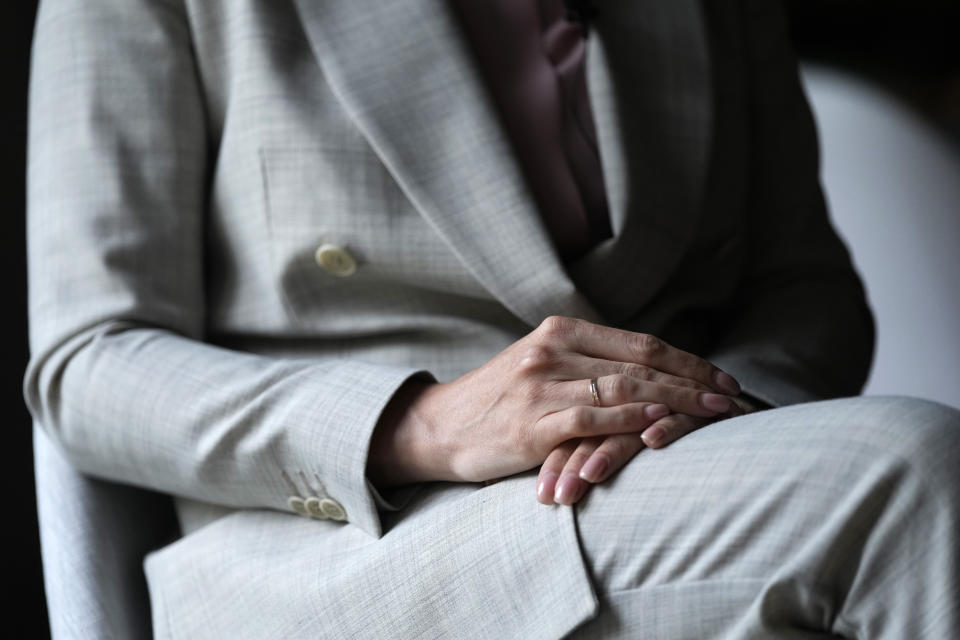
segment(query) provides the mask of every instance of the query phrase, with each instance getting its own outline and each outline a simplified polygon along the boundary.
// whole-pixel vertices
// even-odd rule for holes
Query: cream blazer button
[[[315,251],[315,259],[318,265],[326,271],[334,275],[344,277],[352,275],[356,270],[356,262],[352,255],[343,248],[333,244],[323,244]]]
[[[309,516],[309,514],[304,500],[299,496],[290,496],[287,501],[288,506],[296,513],[302,516]]]
[[[324,520],[330,517],[324,513],[321,507],[321,500],[315,496],[311,496],[304,501],[306,509],[310,517],[316,519],[320,519]]]
[[[338,521],[342,521],[346,520],[346,513],[342,506],[337,502],[329,498],[320,499],[320,508],[324,514],[329,518]]]

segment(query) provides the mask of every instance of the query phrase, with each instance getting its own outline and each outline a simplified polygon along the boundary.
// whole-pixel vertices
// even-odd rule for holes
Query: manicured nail
[[[543,474],[537,488],[538,499],[547,504],[552,504],[554,500],[554,494],[558,476],[556,472],[550,471]]]
[[[668,415],[670,411],[666,405],[662,404],[653,404],[648,406],[644,409],[644,413],[650,420],[656,420],[664,417]]]
[[[665,435],[665,430],[658,426],[653,426],[644,431],[641,435],[641,438],[648,447],[654,447],[662,440]]]
[[[699,397],[700,404],[708,410],[719,413],[729,411],[730,409],[731,402],[728,397],[719,394],[707,393],[701,393]]]
[[[573,504],[579,496],[581,488],[581,481],[575,474],[567,472],[563,474],[557,484],[554,499],[557,503],[564,504]]]
[[[716,385],[722,390],[731,395],[737,395],[741,392],[741,388],[737,380],[727,373],[720,370],[717,370],[714,374],[714,380]]]
[[[589,482],[597,482],[602,478],[608,467],[609,461],[608,457],[601,453],[594,453],[583,466],[579,474],[581,478]]]

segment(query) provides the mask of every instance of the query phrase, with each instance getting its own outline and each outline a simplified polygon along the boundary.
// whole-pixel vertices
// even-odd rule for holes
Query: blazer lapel
[[[615,324],[627,319],[657,294],[684,254],[697,227],[703,205],[702,198],[709,153],[713,110],[711,76],[704,20],[698,0],[674,0],[668,4],[656,0],[603,2],[587,47],[587,73],[614,232],[614,236],[568,268],[575,282],[608,320]]]
[[[294,0],[307,36],[326,79],[360,129],[414,205],[474,273],[475,277],[513,313],[533,326],[550,314],[566,314],[599,321],[599,316],[567,276],[543,226],[510,145],[450,4],[440,0],[405,0],[396,3],[379,0]]]

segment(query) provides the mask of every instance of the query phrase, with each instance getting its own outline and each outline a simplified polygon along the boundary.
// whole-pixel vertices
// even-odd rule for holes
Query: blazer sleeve
[[[819,179],[819,154],[813,118],[799,82],[796,61],[789,44],[783,12],[778,2],[746,0],[744,6],[751,132],[746,272],[731,321],[710,359],[740,379],[746,393],[775,406],[859,393],[868,373],[873,351],[874,325],[861,282],[855,272],[846,249],[829,222]]]
[[[320,493],[340,504],[348,521],[374,537],[381,534],[375,494],[365,477],[368,441],[384,407],[405,379],[430,375],[416,370],[349,361],[284,360],[228,350],[204,343],[204,214],[215,143],[210,139],[185,10],[179,0],[46,0],[40,5],[35,32],[29,102],[28,181],[28,255],[31,359],[25,376],[25,398],[34,418],[78,470],[97,477],[233,507],[291,510],[290,495]]]

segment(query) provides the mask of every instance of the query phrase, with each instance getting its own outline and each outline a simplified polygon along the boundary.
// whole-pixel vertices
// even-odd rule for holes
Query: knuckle
[[[698,406],[698,399],[701,393],[699,390],[683,385],[675,384],[663,385],[663,389],[669,401],[681,407],[691,406],[695,407]]]
[[[555,357],[554,351],[548,347],[541,344],[534,344],[525,348],[520,355],[518,366],[519,371],[527,373],[533,373],[540,372],[548,368],[554,363]]]
[[[711,392],[714,390],[710,386],[693,380],[693,387],[699,391],[704,391]]]
[[[638,333],[633,339],[635,351],[641,359],[650,359],[660,354],[664,348],[664,344],[658,337],[645,333]]]
[[[622,404],[630,401],[633,394],[634,385],[633,380],[629,376],[621,374],[615,374],[607,377],[606,386],[607,400],[612,404]]]
[[[670,380],[670,384],[671,384],[685,388],[700,391],[711,391],[710,388],[697,381],[686,378],[674,378]]]
[[[625,438],[610,438],[604,443],[601,452],[606,455],[613,465],[625,459],[628,453],[627,448],[627,443]]]
[[[559,339],[569,334],[572,330],[572,326],[575,321],[574,319],[562,316],[549,316],[542,321],[538,327],[537,331],[543,338],[550,339]]]
[[[566,410],[567,418],[564,422],[570,433],[578,433],[590,427],[592,423],[592,412],[586,407],[577,405]]]
[[[635,423],[637,415],[633,405],[629,404],[622,404],[615,408],[615,412],[612,416],[611,422],[620,430],[622,430]]]
[[[678,429],[677,428],[678,423],[674,415],[670,415],[657,422],[657,424],[664,432],[666,440],[672,439],[675,435]]]
[[[633,363],[623,363],[620,368],[620,373],[634,379],[648,381],[654,381],[658,376],[658,372],[646,366]]]

